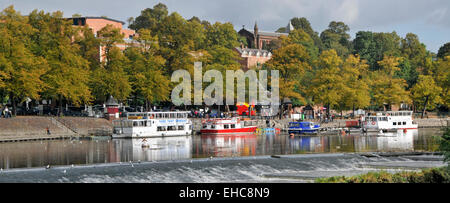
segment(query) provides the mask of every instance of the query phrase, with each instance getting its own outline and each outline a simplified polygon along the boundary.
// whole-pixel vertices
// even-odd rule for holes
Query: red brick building
[[[91,29],[95,36],[98,36],[98,31],[99,31],[103,28],[108,25],[112,25],[115,28],[120,29],[121,34],[125,35],[124,36],[124,43],[118,44],[115,45],[122,50],[124,50],[129,46],[131,45],[133,37],[136,35],[135,30],[125,29],[123,27],[125,23],[121,21],[112,19],[105,17],[74,17],[72,18],[67,18],[73,21],[73,25],[76,26],[84,26],[86,25]],[[99,49],[100,61],[106,60],[105,59],[105,51],[103,47],[99,47]]]
[[[261,68],[264,63],[271,59],[272,53],[264,48],[271,43],[271,41],[278,39],[282,36],[288,36],[290,31],[294,29],[290,21],[286,28],[287,32],[283,33],[273,32],[259,31],[257,23],[255,23],[254,30],[250,31],[244,28],[239,31],[238,34],[246,38],[248,47],[236,47],[235,50],[239,53],[241,58],[239,62],[241,63],[243,70],[247,70],[253,68]]]
[[[262,49],[273,40],[280,38],[282,36],[288,36],[290,31],[294,29],[290,21],[286,28],[287,32],[283,33],[279,32],[274,32],[260,31],[256,22],[253,31],[248,30],[244,27],[237,33],[240,35],[246,38],[247,40],[247,44],[249,48],[258,49]]]

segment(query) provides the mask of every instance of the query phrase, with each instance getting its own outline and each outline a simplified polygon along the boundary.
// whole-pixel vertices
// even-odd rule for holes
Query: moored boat
[[[316,133],[319,131],[320,127],[320,125],[319,124],[315,124],[312,122],[290,122],[289,124],[288,133],[291,134],[291,133],[296,134],[305,134]]]
[[[180,136],[184,136],[192,134],[192,122],[188,118],[189,112],[139,112],[137,113],[128,113],[126,119],[117,120],[113,121],[114,130],[112,138],[138,138],[159,137]]]
[[[418,129],[418,124],[414,122],[412,117],[413,111],[388,111],[386,112],[382,112],[376,113],[372,115],[367,115],[361,118],[362,126],[363,130],[365,131],[372,130],[378,131],[401,130]]]
[[[234,117],[236,118],[214,119],[210,119],[202,120],[202,126],[201,133],[204,134],[247,134],[256,132],[257,126],[252,125],[252,121],[245,121],[247,120],[241,121],[242,120],[238,117]]]

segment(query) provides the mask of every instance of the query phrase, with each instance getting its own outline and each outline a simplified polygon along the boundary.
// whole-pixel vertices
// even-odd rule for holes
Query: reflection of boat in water
[[[242,134],[238,135],[234,134],[209,135],[208,135],[203,134],[201,135],[202,153],[204,155],[222,157],[226,157],[235,155],[244,156],[256,155],[257,136],[253,134]]]
[[[378,134],[374,134],[369,136],[363,135],[337,136],[319,136],[321,137],[311,136],[294,137],[289,140],[290,149],[294,153],[304,152],[315,153],[342,152],[381,152],[404,151],[414,151],[414,137],[418,137],[418,130],[409,130],[405,132],[402,130],[398,130],[398,132],[393,132]]]
[[[191,158],[192,136],[180,136],[178,137],[150,138],[129,139],[117,140],[115,141],[116,149],[120,149],[120,153],[122,157],[118,160],[127,161],[153,161],[176,160],[182,160]]]
[[[405,132],[401,130],[398,130],[397,132],[378,134],[380,135],[376,137],[377,145],[377,150],[380,151],[410,151],[414,151],[414,136],[418,134],[418,130],[409,130]]]

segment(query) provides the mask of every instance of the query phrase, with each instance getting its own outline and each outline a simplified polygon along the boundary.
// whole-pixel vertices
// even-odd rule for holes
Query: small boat
[[[381,112],[365,116],[361,118],[362,123],[362,127],[364,131],[379,131],[381,132],[403,130],[418,129],[418,124],[414,122],[412,117],[413,111],[389,111],[387,112]]]
[[[232,118],[218,119],[220,118],[202,120],[202,128],[200,132],[203,134],[250,134],[255,132],[257,128],[257,126],[252,125],[252,121],[250,120],[246,120],[240,121],[242,120],[238,117],[234,117],[236,118]]]
[[[289,124],[288,133],[291,134],[305,134],[316,133],[319,131],[320,127],[320,125],[319,124],[315,124],[312,122],[290,122]]]

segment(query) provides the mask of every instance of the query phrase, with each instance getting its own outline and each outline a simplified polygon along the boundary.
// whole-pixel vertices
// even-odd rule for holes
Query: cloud
[[[141,10],[152,7],[159,2],[166,4],[171,12],[175,11],[187,18],[194,16],[211,21],[232,22],[238,30],[243,25],[253,27],[256,20],[261,30],[273,31],[287,24],[289,19],[296,17],[306,17],[310,22],[313,28],[319,33],[326,29],[330,21],[342,21],[349,25],[352,33],[362,30],[370,30],[380,32],[391,32],[400,28],[407,32],[420,33],[428,33],[420,38],[442,44],[449,41],[450,31],[450,0],[379,0],[375,1],[365,0],[246,0],[131,0],[124,1],[108,0],[80,0],[74,1],[40,0],[0,0],[0,6],[5,7],[12,4],[25,15],[36,8],[51,11],[62,10],[66,17],[76,13],[84,15],[97,16],[104,15],[124,21],[129,17],[135,17],[139,15]],[[424,29],[434,29],[440,32],[439,38],[434,38]]]

